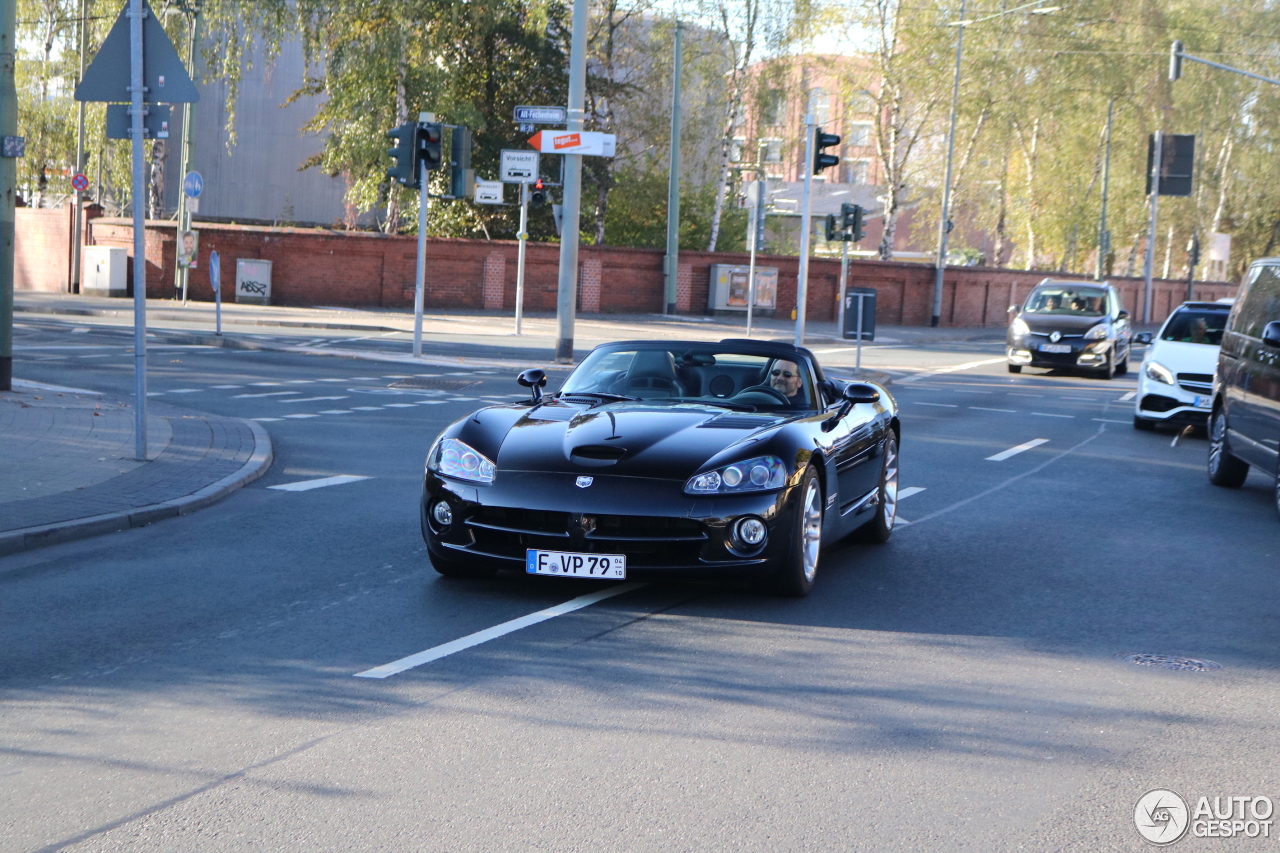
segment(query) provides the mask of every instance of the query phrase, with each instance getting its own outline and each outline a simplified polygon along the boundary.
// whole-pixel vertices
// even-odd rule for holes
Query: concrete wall
[[[264,259],[273,261],[272,302],[283,305],[412,308],[417,238],[348,231],[200,224],[200,261],[191,278],[190,295],[197,300],[213,299],[207,271],[210,250],[218,250],[223,268],[224,299],[232,294],[236,259]],[[430,239],[427,250],[425,306],[431,309],[514,310],[517,243],[509,241]],[[662,250],[582,246],[579,309],[585,313],[660,313],[664,309]],[[1021,300],[1046,273],[952,266],[945,271],[941,324],[1002,327],[1007,321],[1007,306]],[[932,314],[934,270],[922,264],[851,260],[849,285],[877,289],[877,322],[892,325],[928,325]],[[70,215],[61,211],[19,211],[19,259],[25,266],[17,288],[29,290],[65,290]],[[706,314],[712,264],[748,264],[745,253],[681,252],[676,309],[681,313]],[[559,256],[558,244],[530,243],[526,258],[525,310],[555,311]],[[147,222],[147,288],[149,298],[174,297],[175,228],[172,222]],[[808,318],[817,322],[835,319],[840,264],[837,260],[811,259],[808,287]],[[778,313],[786,317],[795,305],[798,258],[785,256],[760,256],[759,265],[778,268]],[[87,226],[88,243],[132,248],[131,220],[99,217]],[[1155,282],[1152,318],[1158,322],[1186,297],[1186,282]],[[1142,280],[1134,278],[1113,278],[1134,317],[1142,315]],[[1235,294],[1236,284],[1218,282],[1196,284],[1196,299],[1214,299]]]

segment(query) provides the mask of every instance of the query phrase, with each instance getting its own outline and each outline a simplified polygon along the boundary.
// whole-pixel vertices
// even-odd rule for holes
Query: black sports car
[[[536,574],[591,578],[753,576],[790,595],[806,595],[814,582],[821,544],[859,530],[868,540],[884,542],[892,532],[897,501],[899,422],[896,404],[883,387],[827,379],[812,352],[783,343],[728,340],[717,342],[618,342],[594,348],[555,394],[543,396],[544,372],[526,370],[518,380],[532,392],[529,401],[484,408],[447,427],[428,452],[421,505],[421,528],[433,567],[448,576],[487,576],[504,567]]]

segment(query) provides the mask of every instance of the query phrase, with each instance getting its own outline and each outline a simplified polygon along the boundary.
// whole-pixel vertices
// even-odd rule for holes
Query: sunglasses
[[[797,375],[789,371],[784,371],[775,369],[770,373],[774,377],[778,377],[780,376],[788,379],[793,377]]]

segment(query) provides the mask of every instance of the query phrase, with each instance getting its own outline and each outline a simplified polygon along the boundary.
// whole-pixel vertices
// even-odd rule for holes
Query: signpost
[[[218,252],[215,250],[210,252],[209,267],[210,282],[215,296],[216,335],[221,336],[221,315],[220,311],[221,305],[220,282],[220,257]]]
[[[194,84],[162,26],[146,0],[128,0],[75,90],[75,100],[129,104],[128,113],[131,123],[133,237],[135,259],[145,259],[146,161],[143,145],[146,134],[147,103],[194,103],[199,97]],[[135,457],[141,461],[146,460],[146,264],[141,262],[134,266]]]

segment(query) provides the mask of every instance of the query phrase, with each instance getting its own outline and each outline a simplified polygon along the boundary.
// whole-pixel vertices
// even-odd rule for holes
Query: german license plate
[[[615,580],[625,578],[625,555],[596,554],[535,550],[529,549],[526,555],[526,571],[531,574]]]
[[[1193,405],[1197,408],[1207,409],[1211,407],[1212,397],[1207,395],[1196,395],[1193,401]]]
[[[1039,346],[1041,352],[1062,354],[1069,353],[1073,350],[1070,345],[1060,344],[1050,344],[1046,343]]]

